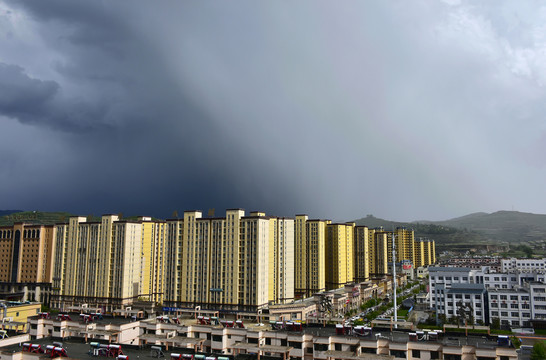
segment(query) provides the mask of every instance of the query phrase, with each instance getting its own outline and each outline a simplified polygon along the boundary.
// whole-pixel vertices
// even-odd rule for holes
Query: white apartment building
[[[546,271],[546,258],[540,259],[523,259],[512,258],[508,259],[501,259],[501,271],[506,272],[514,270],[527,271],[532,271],[539,270]]]
[[[453,283],[449,288],[443,287],[446,285],[439,285],[437,295],[437,309],[439,314],[444,314],[446,318],[459,317],[459,310],[461,307],[465,309],[469,315],[471,315],[475,322],[480,321],[484,323],[489,323],[489,313],[487,299],[487,294],[483,284],[469,284]]]
[[[496,318],[500,320],[501,325],[507,325],[515,327],[529,327],[531,318],[531,302],[529,290],[518,286],[510,289],[489,289],[488,294],[490,317],[491,322]]]
[[[430,308],[436,308],[439,314],[444,314],[448,317],[456,315],[455,303],[459,300],[472,300],[482,288],[486,291],[485,298],[477,297],[478,302],[472,305],[476,320],[480,319],[487,323],[496,318],[500,319],[502,325],[517,327],[529,327],[533,321],[546,321],[546,286],[544,270],[511,270],[505,273],[490,272],[490,267],[484,267],[480,270],[468,268],[440,267],[430,267],[429,272]]]
[[[442,304],[437,304],[444,298],[444,294],[439,291],[442,290],[449,289],[453,283],[464,284],[472,283],[471,278],[474,274],[472,268],[460,267],[429,267],[429,290],[431,295],[430,298],[430,308],[437,308]]]
[[[546,284],[543,282],[531,282],[529,284],[531,303],[531,316],[533,320],[546,320]]]

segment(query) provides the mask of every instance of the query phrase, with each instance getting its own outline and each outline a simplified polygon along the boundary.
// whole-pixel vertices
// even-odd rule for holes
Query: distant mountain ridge
[[[382,226],[385,230],[391,230],[397,227],[406,227],[414,230],[416,237],[426,237],[436,240],[439,249],[446,249],[453,246],[469,247],[473,245],[497,245],[501,244],[542,241],[546,240],[546,215],[511,211],[498,211],[493,213],[480,212],[442,221],[430,221],[424,220],[413,222],[397,222],[373,217],[372,215],[356,220],[357,225],[365,225],[371,228]]]
[[[2,216],[9,215],[15,213],[22,212],[22,210],[0,210],[0,217]]]

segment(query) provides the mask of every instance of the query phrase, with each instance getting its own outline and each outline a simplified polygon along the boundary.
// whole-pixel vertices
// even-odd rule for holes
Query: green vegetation
[[[443,328],[442,326],[438,326],[434,324],[426,323],[419,323],[417,326],[417,328],[422,329],[438,330],[442,330],[443,332]]]
[[[0,226],[11,226],[17,222],[23,222],[33,224],[37,224],[52,225],[58,223],[63,223],[68,222],[68,218],[73,215],[69,213],[65,212],[50,212],[30,211],[25,212],[20,212],[7,215],[0,217]]]
[[[490,332],[491,334],[500,335],[513,335],[513,332],[509,330],[494,329],[491,329]]]
[[[60,223],[67,223],[70,217],[76,215],[65,212],[50,212],[28,211],[26,212],[18,212],[3,216],[0,216],[0,226],[11,226],[17,222],[22,222],[30,224],[35,224],[52,225]],[[101,222],[101,217],[90,214],[85,216],[88,222]],[[122,219],[129,221],[138,221],[139,216],[134,216],[124,217],[122,213],[117,215]],[[151,217],[155,221],[159,219]]]
[[[518,338],[514,336],[513,335],[510,339],[512,343],[516,349],[519,349],[521,345],[521,340]]]
[[[362,310],[365,310],[374,306],[380,303],[380,300],[372,298],[360,306],[361,311]]]
[[[488,332],[487,330],[475,329],[470,329],[466,330],[463,328],[450,328],[445,330],[447,331],[446,332],[464,333],[468,332],[468,334],[482,335],[486,335]]]
[[[531,360],[541,360],[546,359],[546,346],[545,342],[541,341],[540,342],[536,342],[533,347],[530,357]]]
[[[478,250],[490,251],[493,247],[505,252],[504,246],[526,244],[527,248],[510,248],[505,254],[509,256],[532,257],[528,255],[541,256],[546,256],[546,244],[544,240],[546,236],[546,215],[526,213],[511,211],[499,211],[491,214],[483,213],[477,213],[449,220],[436,222],[428,221],[422,221],[410,223],[406,222],[397,222],[376,218],[372,215],[354,221],[359,225],[365,225],[371,228],[380,227],[387,229],[393,229],[399,227],[404,227],[415,230],[415,238],[420,237],[434,239],[436,243],[436,248],[438,253],[446,250],[463,252],[468,251],[474,252]],[[532,248],[532,253],[527,249]]]

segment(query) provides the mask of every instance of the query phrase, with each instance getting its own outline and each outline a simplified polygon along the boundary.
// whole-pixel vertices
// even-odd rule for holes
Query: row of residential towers
[[[322,291],[342,287],[347,283],[367,281],[373,276],[387,273],[388,263],[392,261],[392,239],[395,238],[399,256],[397,262],[405,259],[417,267],[435,263],[435,246],[433,240],[415,240],[413,231],[400,228],[394,231],[386,231],[348,223],[333,223],[328,220],[313,220],[304,215],[297,215],[295,219],[268,216],[260,212],[252,212],[247,216],[243,209],[228,209],[224,218],[203,217],[201,211],[185,211],[183,217],[164,221],[143,217],[133,221],[121,219],[118,215],[103,215],[99,221],[90,221],[85,217],[71,217],[68,222],[52,226],[18,223],[13,226],[0,227],[0,266],[9,270],[0,272],[0,291],[8,284],[51,283],[48,299],[52,306],[60,308],[74,304],[96,304],[107,311],[139,299],[151,301],[172,307],[194,307],[246,311],[258,310],[272,303],[284,303]]]

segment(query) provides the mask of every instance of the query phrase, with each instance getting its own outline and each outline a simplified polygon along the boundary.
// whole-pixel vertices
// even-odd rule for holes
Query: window
[[[420,350],[412,350],[412,357],[415,358],[420,358]]]
[[[510,298],[510,300],[518,300],[518,296],[516,295],[511,295]]]
[[[451,354],[444,354],[444,360],[461,360],[461,355]]]
[[[498,296],[497,295],[491,295],[491,297],[490,295],[491,299],[496,299],[494,300],[498,299]]]
[[[314,346],[314,350],[317,351],[327,351],[328,349],[328,344],[321,344],[315,343]]]
[[[440,359],[439,354],[439,352],[437,351],[431,351],[430,354],[430,359],[433,360],[438,360]]]
[[[395,358],[399,358],[406,359],[406,351],[400,350],[390,350],[390,355],[394,356]]]

